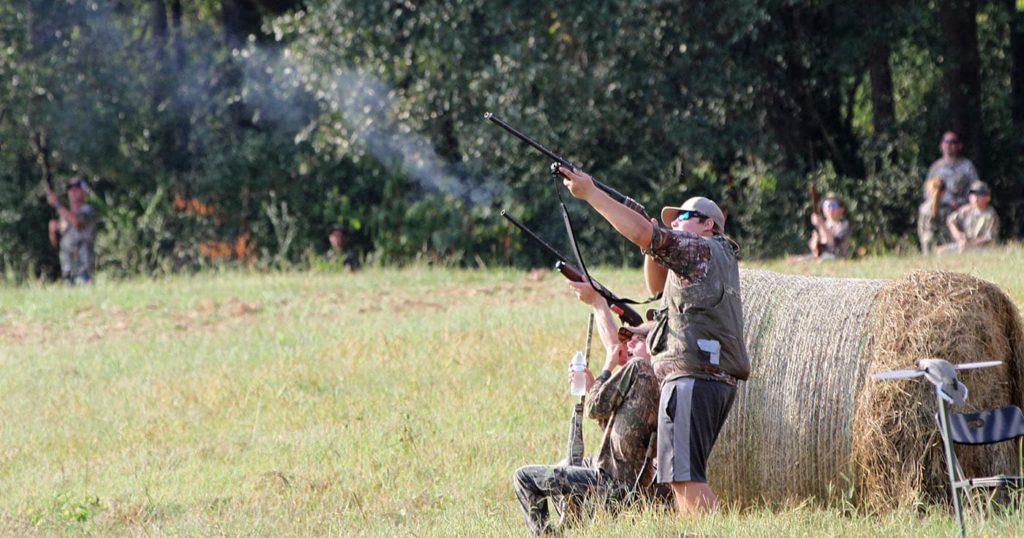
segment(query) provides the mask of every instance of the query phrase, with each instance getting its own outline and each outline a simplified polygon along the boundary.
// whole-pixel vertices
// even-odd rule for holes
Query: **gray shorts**
[[[658,469],[658,482],[663,483],[689,481],[707,483],[706,468],[709,455],[732,406],[736,388],[723,383],[687,377],[663,383],[659,404],[657,455]]]

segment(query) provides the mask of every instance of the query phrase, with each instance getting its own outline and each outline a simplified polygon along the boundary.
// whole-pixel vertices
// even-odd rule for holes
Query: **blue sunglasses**
[[[688,220],[692,218],[696,218],[702,220],[709,218],[707,216],[697,211],[691,210],[687,210],[679,213],[676,219],[678,221],[684,221]]]

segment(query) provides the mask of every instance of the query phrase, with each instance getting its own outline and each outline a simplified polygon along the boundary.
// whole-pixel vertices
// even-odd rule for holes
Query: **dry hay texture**
[[[971,393],[964,411],[1022,403],[1021,363],[1024,358],[1024,336],[1015,304],[998,286],[968,275],[945,272],[919,272],[894,281],[795,276],[756,270],[741,271],[746,343],[752,359],[752,378],[740,385],[735,404],[709,462],[711,483],[722,500],[741,504],[785,502],[810,498],[826,501],[852,492],[855,503],[882,511],[922,500],[947,498],[944,462],[934,421],[935,401],[932,385],[920,379],[878,382],[868,378],[873,373],[914,366],[919,358],[940,357],[956,363],[998,359],[1007,362],[1002,367],[960,372]],[[1012,446],[958,449],[960,460],[969,475],[1008,473],[1017,468]]]

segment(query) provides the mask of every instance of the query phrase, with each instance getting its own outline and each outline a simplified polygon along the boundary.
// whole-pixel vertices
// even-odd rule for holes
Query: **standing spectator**
[[[811,217],[811,223],[815,228],[812,232],[809,245],[813,258],[821,260],[846,257],[848,252],[850,233],[850,223],[845,217],[845,204],[841,198],[830,194],[821,202],[821,213],[814,212]]]
[[[999,230],[999,221],[994,209],[989,206],[990,198],[990,193],[988,185],[981,181],[976,181],[971,184],[969,195],[969,204],[950,214],[946,221],[954,242],[940,247],[940,252],[961,252],[974,248],[983,248],[997,241]]]
[[[948,211],[953,211],[965,205],[967,201],[969,186],[979,179],[977,172],[972,162],[962,156],[962,143],[957,133],[948,130],[943,136],[940,145],[942,156],[932,164],[927,173],[927,178],[938,177],[942,179],[945,188],[942,197],[942,205],[946,207]],[[928,192],[924,192],[925,198]]]
[[[52,245],[59,248],[59,256],[63,280],[72,285],[91,283],[95,270],[95,241],[97,232],[98,212],[94,206],[85,202],[88,186],[84,179],[76,176],[68,180],[67,187],[68,206],[63,205],[54,191],[47,189],[47,201],[58,212],[59,218],[49,221],[49,237]]]
[[[917,230],[922,253],[927,254],[934,252],[939,244],[943,243],[941,237],[945,235],[946,227],[946,220],[949,214],[949,209],[940,202],[945,189],[945,185],[941,177],[933,175],[925,184],[926,200],[919,206],[917,226]]]
[[[331,228],[328,238],[330,245],[330,249],[325,255],[325,259],[329,262],[340,263],[352,271],[356,271],[360,269],[360,262],[357,254],[350,248],[345,247],[347,231],[343,225],[337,225]]]

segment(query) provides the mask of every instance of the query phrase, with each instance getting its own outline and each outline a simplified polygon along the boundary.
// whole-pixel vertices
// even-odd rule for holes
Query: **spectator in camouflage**
[[[68,180],[67,189],[68,207],[62,204],[56,192],[47,189],[47,201],[57,212],[59,218],[51,220],[49,224],[49,237],[52,245],[58,248],[62,277],[68,285],[88,284],[93,280],[95,272],[95,245],[99,216],[96,207],[86,202],[88,187],[84,179],[76,176]]]
[[[940,200],[946,214],[968,204],[969,186],[975,181],[979,180],[978,172],[971,161],[962,155],[963,145],[957,133],[953,131],[948,131],[943,134],[940,144],[941,157],[930,166],[925,178],[940,177],[944,184],[944,188]],[[926,199],[928,192],[923,192]]]
[[[963,252],[969,249],[978,249],[992,245],[998,240],[999,230],[999,219],[994,209],[990,206],[991,194],[987,184],[979,180],[972,183],[969,193],[969,203],[950,214],[947,218],[947,225],[954,242],[939,247],[938,252]]]
[[[324,256],[325,261],[332,263],[339,263],[353,272],[360,270],[360,263],[359,258],[355,251],[346,246],[347,232],[346,226],[338,225],[334,225],[330,231],[328,237],[330,248]]]

